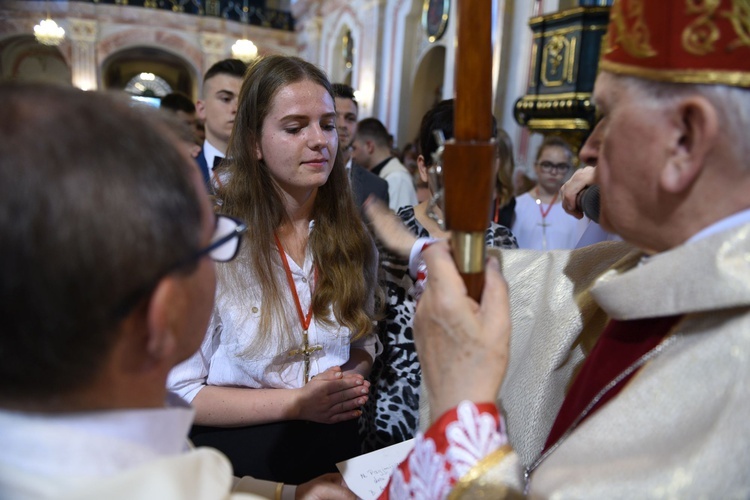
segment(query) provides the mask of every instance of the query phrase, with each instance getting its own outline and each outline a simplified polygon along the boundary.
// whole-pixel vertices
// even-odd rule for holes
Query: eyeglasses
[[[216,262],[229,262],[235,258],[239,250],[242,236],[247,230],[247,225],[239,220],[225,215],[217,214],[215,229],[211,244],[204,248],[197,251],[191,258],[187,260],[187,263],[197,260],[208,253],[210,258]]]
[[[544,172],[549,173],[566,173],[572,166],[568,163],[555,163],[548,161],[542,161],[537,163],[537,164]]]
[[[240,248],[242,236],[248,229],[247,225],[241,221],[229,216],[217,214],[215,227],[213,236],[209,245],[196,251],[189,257],[181,260],[171,266],[165,271],[160,273],[148,284],[138,289],[121,302],[114,312],[115,319],[120,319],[126,316],[142,297],[150,292],[162,278],[176,271],[190,266],[207,254],[214,262],[229,262],[235,258]]]

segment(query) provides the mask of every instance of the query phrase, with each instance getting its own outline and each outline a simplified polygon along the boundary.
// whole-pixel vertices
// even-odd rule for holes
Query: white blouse
[[[575,248],[580,236],[579,225],[579,220],[564,211],[561,203],[556,203],[551,206],[542,203],[541,207],[547,214],[543,217],[536,199],[528,192],[516,198],[515,215],[515,220],[511,228],[512,233],[516,238],[520,249],[550,250],[557,249],[570,249]]]
[[[239,298],[234,294],[224,293],[220,284],[217,290],[216,304],[207,333],[199,350],[191,357],[172,369],[167,381],[168,388],[190,403],[205,385],[257,388],[298,388],[304,386],[304,356],[289,353],[294,350],[303,347],[302,329],[293,297],[286,278],[283,266],[277,261],[275,272],[284,278],[280,281],[287,302],[286,307],[288,322],[293,331],[294,345],[287,349],[282,347],[282,339],[277,335],[272,336],[269,347],[262,352],[246,352],[250,341],[258,334],[261,311],[260,286],[256,284],[248,270],[248,293]],[[365,350],[373,359],[383,349],[375,333],[351,343],[349,328],[337,325],[331,311],[329,315],[334,321],[334,326],[328,326],[320,322],[313,316],[308,332],[308,346],[322,348],[310,355],[310,378],[334,366],[342,366],[348,361],[351,347]],[[312,256],[308,249],[302,269],[287,253],[287,258],[303,311],[306,315],[310,307],[315,275]],[[374,293],[370,298],[369,308],[374,300]]]

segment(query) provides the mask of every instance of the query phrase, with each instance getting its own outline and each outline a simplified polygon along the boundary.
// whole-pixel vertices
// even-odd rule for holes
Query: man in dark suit
[[[196,102],[196,110],[199,118],[204,121],[206,138],[201,151],[196,160],[200,168],[209,191],[213,193],[213,185],[217,180],[213,174],[213,169],[226,155],[227,146],[234,122],[240,89],[247,66],[243,61],[236,59],[224,59],[211,66],[204,76],[201,98]]]
[[[389,200],[387,182],[376,175],[361,167],[351,162],[351,144],[354,138],[358,117],[358,104],[355,98],[353,89],[349,85],[337,83],[332,85],[335,96],[336,118],[336,125],[339,136],[340,151],[347,167],[356,203],[361,207],[368,196],[372,194],[381,199],[387,204]]]

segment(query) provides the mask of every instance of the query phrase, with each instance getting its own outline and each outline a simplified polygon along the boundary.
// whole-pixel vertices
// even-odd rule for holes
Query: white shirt
[[[194,415],[194,410],[174,394],[169,394],[166,407],[83,412],[79,413],[28,413],[0,409],[0,497],[18,499],[59,498],[75,490],[85,496],[87,485],[101,485],[101,479],[115,478],[135,470],[145,470],[149,474],[164,474],[165,469],[159,468],[165,458],[191,456],[199,451],[205,455],[206,447],[191,451],[187,437]],[[223,479],[230,488],[234,484],[235,491],[254,492],[268,498],[274,495],[277,483],[249,478],[232,478],[228,460],[222,456],[224,467],[206,471],[211,477],[210,489]],[[285,485],[281,497],[288,500],[294,497],[296,487]],[[163,476],[161,480],[183,485],[185,479],[178,476]],[[109,493],[118,498],[131,497],[127,490]],[[227,489],[214,498],[229,498]],[[154,482],[152,494],[158,495],[159,487]],[[216,463],[209,460],[203,464],[207,467]],[[197,491],[195,498],[203,498]],[[145,484],[147,490],[152,486]]]
[[[68,476],[72,478],[91,478],[111,475],[160,457],[181,454],[188,450],[187,435],[193,420],[194,410],[174,397],[170,402],[172,406],[161,408],[135,409],[63,414],[36,414],[0,410],[0,469],[7,470],[11,468],[41,477],[52,476]]]
[[[263,352],[246,353],[248,344],[258,333],[261,310],[260,288],[252,277],[251,270],[247,270],[247,291],[240,297],[225,292],[224,287],[219,283],[215,309],[210,322],[208,331],[198,352],[172,370],[168,378],[168,388],[190,402],[205,385],[257,388],[301,388],[304,384],[304,357],[300,355],[290,355],[290,351],[302,347],[302,328],[292,294],[285,277],[285,269],[277,262],[275,270],[277,276],[284,277],[280,283],[286,302],[286,313],[293,337],[291,345],[284,346],[282,336],[285,332],[273,335],[270,347]],[[367,351],[373,359],[382,347],[374,333],[351,344],[349,329],[335,324],[331,327],[316,321],[314,316],[308,329],[308,345],[323,347],[310,356],[310,378],[334,366],[343,366],[349,359],[351,346]],[[302,309],[306,315],[310,306],[315,276],[312,256],[308,250],[303,267],[299,267],[291,257],[287,257]]]
[[[212,186],[213,186],[214,190],[218,189],[222,184],[226,184],[229,178],[229,172],[225,171],[220,175],[216,175],[214,172],[214,164],[215,158],[225,158],[224,152],[220,151],[206,140],[205,139],[203,147],[203,152],[207,165]]]
[[[584,216],[582,219],[578,220],[577,226],[578,230],[576,234],[580,235],[575,248],[580,248],[604,241],[619,241],[622,239],[615,234],[605,231],[599,224]]]
[[[739,212],[718,221],[701,230],[686,241],[686,243],[691,243],[712,235],[750,222],[750,209],[746,209],[746,210]]]
[[[215,157],[225,158],[225,153],[219,150],[211,144],[208,140],[204,140],[203,148],[203,152],[210,174],[213,175],[213,172]]]
[[[388,185],[389,204],[389,208],[395,212],[400,208],[404,206],[413,206],[417,205],[417,201],[416,192],[411,174],[401,163],[397,158],[393,157],[386,164],[379,173],[380,177],[387,181]]]
[[[556,203],[551,206],[544,204],[538,205],[536,199],[528,192],[516,198],[515,215],[515,220],[511,230],[517,239],[519,248],[526,249],[548,250],[557,249],[572,249],[576,247],[579,237],[578,219],[565,212],[561,203]],[[547,213],[543,219],[540,208]]]

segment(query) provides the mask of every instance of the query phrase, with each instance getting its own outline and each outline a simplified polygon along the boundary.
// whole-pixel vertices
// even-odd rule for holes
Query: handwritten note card
[[[337,466],[349,488],[362,500],[376,500],[388,483],[392,470],[405,459],[414,445],[413,439],[338,463]]]

